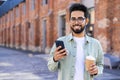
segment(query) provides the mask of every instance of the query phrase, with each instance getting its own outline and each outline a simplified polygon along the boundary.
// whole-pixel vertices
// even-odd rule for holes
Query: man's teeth
[[[80,28],[80,26],[76,26],[73,28],[78,28],[76,29]]]

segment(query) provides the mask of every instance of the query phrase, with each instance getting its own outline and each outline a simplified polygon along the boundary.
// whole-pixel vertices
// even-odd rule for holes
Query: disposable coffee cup
[[[95,64],[95,58],[92,56],[87,56],[86,59],[85,63],[86,65],[86,70],[88,71],[91,65],[94,64]]]

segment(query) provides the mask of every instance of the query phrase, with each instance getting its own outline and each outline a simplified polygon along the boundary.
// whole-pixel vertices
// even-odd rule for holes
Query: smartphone
[[[65,48],[64,43],[63,41],[57,40],[55,41],[56,47],[60,46],[62,47],[58,50],[61,50]]]

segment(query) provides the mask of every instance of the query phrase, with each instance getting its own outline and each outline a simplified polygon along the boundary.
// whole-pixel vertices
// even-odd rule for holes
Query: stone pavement
[[[46,55],[40,54],[33,55],[30,53],[26,53],[25,51],[25,53],[20,51],[8,49],[6,48],[0,48],[0,80],[56,80],[57,75],[55,74],[57,73],[49,72],[49,71],[47,67],[47,64]]]
[[[39,54],[41,53],[37,54],[39,53],[36,54],[29,51],[28,52],[24,51],[11,49],[0,47],[0,80],[57,80],[57,72],[50,72],[47,67],[47,64],[48,54]],[[104,74],[99,76],[94,79],[97,80],[120,80],[120,68],[119,70],[115,69],[114,70],[104,69]]]

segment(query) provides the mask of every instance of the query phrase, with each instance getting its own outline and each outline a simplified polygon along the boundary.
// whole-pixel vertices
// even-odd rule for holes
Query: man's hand
[[[88,68],[88,72],[91,74],[89,75],[94,75],[98,74],[98,69],[96,65],[94,64],[92,65],[91,65],[89,69]]]
[[[67,52],[65,49],[59,50],[61,47],[60,45],[59,47],[57,47],[54,53],[53,61],[54,60],[56,62],[61,59],[65,56],[66,56]]]

